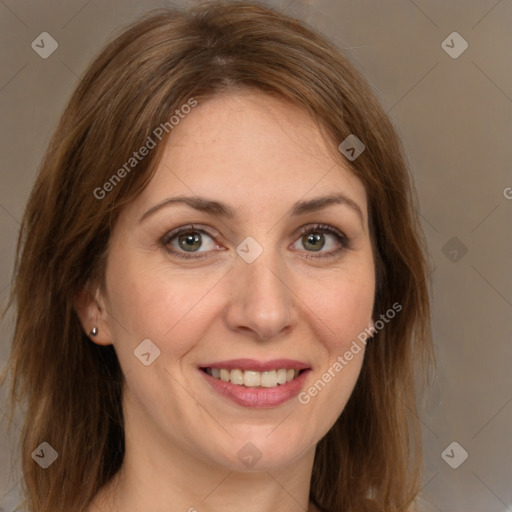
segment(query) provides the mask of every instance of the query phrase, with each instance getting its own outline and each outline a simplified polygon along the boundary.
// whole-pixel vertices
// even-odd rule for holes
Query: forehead
[[[253,205],[260,207],[278,205],[291,206],[299,199],[340,192],[357,202],[366,217],[366,194],[362,183],[324,137],[314,121],[305,110],[285,100],[259,92],[244,90],[214,97],[201,102],[176,124],[167,140],[162,159],[153,178],[136,202],[142,210],[170,195],[188,195],[213,196],[220,201],[230,204],[240,211]]]

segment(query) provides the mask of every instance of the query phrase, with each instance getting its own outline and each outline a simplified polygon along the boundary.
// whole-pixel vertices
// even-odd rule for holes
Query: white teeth
[[[277,383],[280,384],[285,384],[287,381],[287,370],[285,369],[281,369],[277,370]]]
[[[248,387],[255,387],[260,386],[261,378],[261,374],[262,373],[254,371],[246,370],[244,372],[244,385]]]
[[[244,384],[244,376],[241,370],[234,369],[236,370],[231,370],[230,379],[233,384],[242,385]]]
[[[275,370],[271,370],[271,371],[262,372],[261,375],[261,385],[262,387],[266,387],[268,388],[277,386],[277,374]]]
[[[243,371],[239,369],[227,370],[228,369],[207,368],[206,372],[210,375],[225,382],[230,382],[237,385],[249,387],[259,387],[272,388],[286,383],[291,381],[299,374],[300,370],[290,369],[281,369],[262,372],[247,370]]]

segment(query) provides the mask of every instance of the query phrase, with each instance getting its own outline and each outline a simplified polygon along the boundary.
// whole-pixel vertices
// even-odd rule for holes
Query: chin
[[[296,432],[291,432],[289,428],[273,425],[272,428],[257,429],[253,426],[245,432],[239,432],[231,438],[227,439],[223,446],[218,449],[211,457],[215,464],[220,465],[230,471],[243,472],[273,470],[288,467],[294,464],[310,450],[315,448],[315,442],[307,443],[305,439],[304,431],[297,426]],[[278,432],[281,427],[283,432]]]

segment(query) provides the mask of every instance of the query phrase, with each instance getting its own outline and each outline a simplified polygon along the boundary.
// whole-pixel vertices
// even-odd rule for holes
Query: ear
[[[93,288],[87,283],[85,287],[76,295],[74,302],[74,306],[82,326],[88,337],[95,343],[101,345],[108,345],[112,344],[112,339],[108,319],[107,311],[102,297],[98,287]],[[98,334],[94,337],[90,333],[95,326],[98,330]]]

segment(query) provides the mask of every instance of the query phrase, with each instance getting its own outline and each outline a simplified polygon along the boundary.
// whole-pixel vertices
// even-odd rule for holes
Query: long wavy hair
[[[246,87],[292,101],[310,113],[338,157],[364,184],[368,199],[370,232],[376,263],[375,319],[397,301],[403,308],[367,345],[360,376],[342,414],[316,447],[309,499],[324,512],[395,512],[416,509],[423,469],[422,436],[418,418],[417,376],[427,378],[434,355],[430,323],[429,255],[417,213],[418,199],[397,132],[365,80],[334,43],[302,22],[260,2],[214,1],[183,8],[173,7],[150,11],[114,36],[94,59],[70,99],[46,151],[25,210],[19,235],[9,307],[16,306],[16,319],[11,352],[2,380],[10,373],[9,414],[25,405],[21,439],[23,503],[32,512],[83,512],[99,489],[120,469],[124,454],[122,395],[124,378],[113,347],[93,344],[82,329],[73,302],[88,281],[104,282],[105,258],[111,231],[122,208],[142,191],[152,177],[161,158],[166,138],[173,135],[168,122],[173,113],[193,97],[197,101]],[[97,192],[161,124],[169,127],[156,147],[102,199]],[[35,463],[30,454],[45,440],[59,453],[58,461],[45,470]],[[336,148],[352,133],[366,145],[360,157],[350,162]]]

